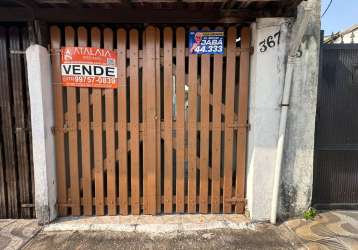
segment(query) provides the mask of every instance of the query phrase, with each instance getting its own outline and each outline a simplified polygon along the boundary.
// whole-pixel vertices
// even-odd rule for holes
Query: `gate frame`
[[[223,213],[231,213],[234,204],[236,213],[243,213],[245,208],[245,174],[247,130],[249,126],[247,125],[248,113],[249,55],[252,51],[250,48],[250,27],[241,27],[241,36],[242,42],[241,47],[236,47],[236,33],[237,27],[231,25],[228,29],[229,43],[226,54],[227,65],[231,65],[226,68],[226,84],[230,84],[231,88],[227,87],[226,91],[232,98],[227,100],[226,110],[227,118],[225,124],[226,139],[232,143],[226,145],[225,154],[230,153],[230,156],[224,156],[233,159],[230,161],[225,161],[224,172],[224,195],[222,199],[224,206]],[[148,147],[151,141],[155,141],[157,136],[161,134],[156,131],[157,127],[156,108],[156,93],[152,95],[147,95],[143,100],[143,105],[146,107],[143,118],[143,127],[144,133],[143,137],[144,147],[143,174],[146,178],[142,179],[145,188],[148,183],[156,183],[157,166],[156,159],[157,150],[153,147]],[[148,26],[143,34],[146,44],[143,49],[144,60],[143,63],[143,79],[146,79],[146,83],[153,82],[153,86],[150,89],[146,84],[143,91],[146,93],[154,89],[156,82],[155,77],[156,73],[150,73],[152,66],[159,62],[156,58],[154,46],[158,28],[152,26]],[[59,154],[55,156],[63,159],[57,159],[64,163],[64,149],[63,138],[65,132],[69,132],[69,140],[78,141],[73,136],[77,135],[77,118],[72,115],[67,115],[68,128],[63,127],[64,117],[62,108],[55,112],[55,117],[56,123],[54,131],[57,138],[57,150]],[[80,191],[75,188],[71,193],[67,193],[68,187],[64,185],[67,181],[63,179],[66,175],[57,168],[58,176],[62,176],[58,183],[59,193],[59,202],[60,214],[67,215],[67,207],[73,207],[72,215],[80,215],[79,207],[83,205],[84,201],[79,197]],[[59,105],[62,107],[62,87],[60,83],[60,76],[58,72],[59,65],[60,31],[58,27],[54,26],[51,29],[51,33],[55,40],[52,43],[52,58],[55,63],[52,65],[53,71],[53,80],[55,91],[55,108]],[[169,72],[169,75],[164,74],[164,88],[169,89],[165,85],[166,81],[171,82],[171,71],[169,71],[173,54],[168,49],[166,40],[171,49],[173,40],[169,40],[173,34],[171,28],[163,28],[164,40],[164,72]],[[167,193],[172,189],[174,184],[167,177],[173,175],[169,171],[172,171],[172,166],[164,166],[164,185],[164,213],[172,213],[173,201],[173,192]],[[208,171],[205,176],[205,162],[201,162],[200,187],[199,186],[200,194],[198,202],[196,193],[193,201],[199,205],[199,212],[206,213],[208,208],[208,193],[205,201],[202,194],[207,193],[208,187],[204,187],[204,180],[209,178]],[[160,207],[157,207],[156,197],[157,198],[156,189],[150,189],[151,185],[144,189],[143,202],[144,214],[156,214]],[[69,170],[71,186],[78,187],[79,174],[77,155],[76,151],[69,149]],[[164,134],[165,144],[170,143],[167,139],[172,137],[173,128],[166,126],[170,120],[172,109],[169,105],[172,101],[172,94],[166,97],[167,91],[164,91],[164,101],[170,101],[168,105],[164,105],[164,121],[163,125],[164,129]],[[68,111],[77,114],[76,105],[72,105],[77,102],[73,93],[74,88],[67,87],[67,104],[71,106]],[[74,42],[74,29],[70,26],[65,26],[65,35],[66,46],[72,46]],[[105,199],[102,200],[96,199],[96,215],[104,215],[104,211]],[[92,45],[94,40],[99,47],[99,38],[100,34],[98,28],[92,28]],[[238,147],[236,152],[229,153],[234,150],[234,143],[231,138],[234,134],[234,130],[238,130],[237,143]],[[235,81],[236,63],[236,56],[241,55],[241,62],[237,72],[239,76]],[[238,103],[234,100],[235,94],[234,88],[238,84],[240,99]],[[99,103],[100,99],[95,100],[96,94],[100,90],[94,89],[92,94],[93,100],[93,104]],[[97,184],[96,186],[96,197],[104,195],[97,194],[97,187],[101,194],[104,192],[104,187],[100,188]],[[199,131],[203,132],[205,122],[201,122],[201,127],[194,131],[196,135]],[[238,116],[238,122],[234,118],[236,108],[235,105],[238,105],[237,109],[241,112]],[[97,183],[97,174],[103,173],[102,166],[100,171],[94,171],[96,184]],[[104,31],[104,39],[106,39],[106,34],[113,34],[107,27]],[[195,173],[198,167],[197,156],[194,159]],[[230,168],[235,164],[236,171],[236,178],[231,175],[235,172]],[[93,124],[94,132],[94,136],[96,136],[95,130],[100,126]],[[206,84],[201,77],[201,83],[202,87]],[[103,164],[94,160],[98,166]],[[171,153],[173,146],[168,145]],[[162,198],[163,197],[159,196],[158,206]],[[131,29],[130,36],[135,35]],[[202,63],[202,70],[205,71],[205,67]],[[106,98],[108,90],[104,90]],[[198,93],[191,91],[196,97]],[[94,107],[94,123],[96,116]],[[167,151],[165,157],[170,156]],[[116,214],[109,210],[109,214]],[[210,99],[206,100],[209,106]],[[209,131],[209,122],[206,127]],[[132,197],[132,206],[135,204]],[[105,201],[110,204],[109,198]],[[189,213],[195,211],[188,209]],[[134,209],[134,214],[139,214]],[[195,75],[195,79],[199,79],[197,75]],[[194,122],[198,122],[196,116]],[[98,210],[100,203],[102,208]],[[147,111],[155,112],[149,114]],[[193,60],[189,59],[189,64]],[[106,122],[106,127],[110,126]],[[100,134],[102,137],[102,127]],[[189,136],[189,140],[194,137]],[[204,154],[201,149],[200,154]],[[107,165],[107,175],[109,174]],[[232,135],[228,134],[231,130]],[[201,157],[200,161],[205,160]],[[155,179],[150,180],[151,176]],[[150,154],[148,150],[153,151]],[[132,186],[134,182],[132,177]],[[202,95],[206,96],[203,91]],[[137,74],[137,70],[133,73]],[[149,77],[153,77],[152,81]],[[228,119],[232,116],[232,120]],[[188,146],[190,149],[190,141]],[[202,56],[202,59],[207,56]],[[192,150],[187,151],[192,153]],[[168,185],[172,186],[169,189]],[[188,195],[188,200],[191,200]],[[104,44],[106,47],[106,40]],[[191,185],[189,180],[189,187]],[[69,200],[70,196],[72,201]]]
[[[323,191],[319,188],[317,183],[319,178],[317,176],[319,172],[318,170],[319,164],[318,156],[319,152],[332,151],[353,151],[357,150],[356,144],[349,145],[344,146],[344,144],[325,144],[320,144],[319,139],[317,135],[317,131],[320,127],[319,126],[319,121],[320,105],[319,100],[322,100],[320,89],[324,83],[323,78],[323,57],[324,50],[358,50],[358,43],[352,44],[325,44],[323,40],[324,38],[324,31],[321,31],[321,37],[320,60],[319,82],[318,89],[317,107],[316,128],[315,138],[314,153],[314,164],[313,183],[312,200],[312,204],[315,208],[324,210],[337,209],[358,209],[358,202],[354,203],[333,203],[335,202],[327,203],[320,203],[320,199],[318,198],[320,195],[319,191]],[[335,186],[331,188],[336,189]]]
[[[22,51],[28,47],[30,42],[29,31],[26,23],[22,22],[20,23],[0,23],[0,31],[1,35],[0,48],[1,66],[0,79],[0,85],[2,90],[0,94],[0,218],[32,218],[35,216],[34,202],[34,180],[31,140],[31,124],[28,88],[28,82],[26,78],[26,59]]]

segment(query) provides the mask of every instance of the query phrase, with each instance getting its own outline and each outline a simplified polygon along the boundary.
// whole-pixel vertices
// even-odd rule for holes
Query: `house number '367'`
[[[278,32],[272,35],[270,35],[265,39],[259,43],[260,48],[260,52],[263,53],[267,51],[269,49],[279,45],[280,43],[280,39],[281,31],[278,31]]]

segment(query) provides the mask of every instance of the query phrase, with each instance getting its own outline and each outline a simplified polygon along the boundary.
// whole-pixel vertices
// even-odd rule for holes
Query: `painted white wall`
[[[287,55],[292,31],[288,23],[294,19],[272,18],[260,18],[252,26],[252,45],[255,51],[251,59],[249,120],[251,127],[248,137],[247,193],[246,194],[248,201],[247,207],[250,217],[255,220],[268,220],[270,216],[275,163],[278,138],[279,121],[281,113],[280,107],[286,68]],[[279,217],[284,218],[299,215],[311,205],[311,201],[313,181],[313,164],[315,123],[317,94],[320,39],[320,0],[309,0],[298,7],[298,19],[303,15],[304,6],[311,8],[313,13],[310,17],[308,27],[305,32],[294,68],[286,132],[279,199]],[[269,36],[282,29],[280,46],[269,49],[265,53],[260,53],[260,43]]]
[[[248,211],[252,219],[257,220],[266,220],[270,217],[272,193],[274,173],[280,114],[280,105],[282,96],[287,56],[287,43],[289,40],[288,26],[290,19],[282,18],[259,18],[252,26],[252,45],[254,48],[254,53],[251,59],[250,80],[250,84],[249,119],[251,127],[248,138],[247,189]],[[260,43],[281,30],[280,44],[272,48],[268,48],[265,52],[260,52]]]
[[[56,207],[55,207],[57,198],[55,168],[55,148],[54,137],[52,134],[51,129],[54,124],[53,103],[53,94],[51,80],[51,76],[50,57],[47,49],[39,45],[31,45],[26,51],[26,55],[28,74],[28,80],[31,111],[32,133],[35,192],[35,203],[36,217],[40,224],[45,224],[55,219],[57,215]]]

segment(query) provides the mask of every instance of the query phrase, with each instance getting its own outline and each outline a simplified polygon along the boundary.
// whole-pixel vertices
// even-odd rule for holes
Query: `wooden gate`
[[[248,92],[250,45],[250,30],[246,27],[239,29],[235,27],[224,28],[226,44],[225,55],[188,55],[187,32],[198,28],[170,27],[161,28],[150,26],[145,29],[125,29],[69,27],[62,28],[54,26],[50,29],[56,125],[55,130],[57,161],[58,202],[60,215],[93,215],[183,213],[243,213],[245,206],[245,180]],[[60,46],[86,46],[116,49],[118,53],[118,64],[119,86],[117,90],[62,87],[60,72]]]
[[[34,189],[31,138],[31,123],[29,99],[26,72],[26,67],[25,56],[23,52],[29,45],[28,29],[26,24],[19,24],[10,26],[0,25],[0,218],[30,218],[34,217]]]

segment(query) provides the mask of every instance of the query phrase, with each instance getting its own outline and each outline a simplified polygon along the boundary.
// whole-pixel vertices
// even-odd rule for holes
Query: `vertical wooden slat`
[[[176,29],[176,97],[176,108],[177,112],[176,121],[176,213],[184,213],[184,178],[185,148],[185,29],[182,27]]]
[[[30,198],[30,182],[29,178],[30,168],[28,159],[28,151],[26,139],[26,132],[25,109],[26,105],[24,102],[25,99],[23,95],[24,91],[23,74],[24,71],[21,62],[21,55],[17,54],[11,54],[10,58],[11,72],[13,91],[13,103],[15,119],[16,140],[17,163],[19,182],[19,196],[21,204],[27,204],[31,203]],[[9,30],[9,35],[10,49],[15,51],[20,50],[20,33],[18,27],[11,27]],[[30,208],[21,207],[21,218],[29,218],[31,214]]]
[[[142,78],[140,82],[141,82],[142,96],[140,96],[140,102],[142,109],[142,128],[144,128],[144,133],[142,133],[142,167],[142,191],[141,196],[143,207],[143,214],[148,214],[148,205],[147,201],[148,197],[148,186],[147,169],[144,164],[144,163],[148,162],[148,147],[150,147],[151,146],[144,142],[146,142],[145,135],[146,137],[147,133],[145,129],[145,127],[147,123],[147,114],[146,110],[147,106],[146,102],[148,90],[148,84],[146,84],[146,79],[145,78],[147,74],[145,71],[147,68],[144,64],[144,59],[141,60],[142,64]],[[146,50],[146,31],[145,29],[142,33],[142,54],[144,57],[144,54]]]
[[[143,86],[146,103],[143,109],[145,118],[144,131],[144,147],[146,147],[147,159],[143,162],[143,166],[146,170],[146,174],[145,176],[147,184],[146,186],[147,190],[145,194],[147,195],[146,202],[148,203],[143,205],[147,207],[147,212],[152,215],[156,214],[156,167],[157,169],[156,160],[156,144],[152,145],[156,140],[156,120],[157,116],[156,111],[156,92],[155,88],[156,82],[155,75],[156,77],[156,71],[152,69],[155,65],[155,47],[156,29],[152,26],[146,27],[145,36],[145,44],[143,56],[143,82],[144,86]]]
[[[212,142],[212,179],[211,202],[211,213],[220,213],[220,193],[221,159],[221,117],[222,95],[222,84],[223,62],[223,55],[214,55],[213,92],[213,119]]]
[[[5,183],[4,172],[5,174],[4,168],[4,164],[2,152],[2,142],[0,139],[0,218],[3,219],[3,218],[7,218],[7,208],[5,192],[6,187]]]
[[[232,209],[232,203],[229,201],[232,197],[232,179],[233,157],[233,134],[234,112],[235,80],[235,64],[236,56],[235,52],[236,48],[236,27],[229,27],[227,31],[227,41],[226,74],[225,114],[225,130],[224,169],[223,199],[223,213],[231,213]]]
[[[156,177],[157,187],[157,213],[161,213],[161,199],[162,195],[161,184],[161,135],[160,131],[161,119],[161,106],[162,102],[161,97],[161,72],[160,51],[161,47],[160,46],[160,29],[156,27],[156,55],[155,59],[156,73],[156,110],[157,114],[156,125],[156,138],[157,148],[156,146],[157,154],[157,170],[156,174],[157,178]]]
[[[132,214],[137,215],[140,213],[140,182],[139,166],[140,162],[139,155],[140,154],[139,147],[139,96],[138,59],[138,31],[134,29],[130,31],[130,128],[131,164],[131,210]]]
[[[80,106],[81,128],[81,135],[82,163],[83,195],[83,201],[84,215],[92,215],[92,195],[91,166],[91,161],[90,138],[90,115],[89,108],[90,104],[89,99],[89,88],[80,88]],[[87,36],[87,31],[85,27],[78,27],[78,45],[86,48],[88,39]]]
[[[17,188],[16,169],[14,141],[13,133],[14,129],[12,122],[11,97],[11,84],[10,86],[8,71],[9,73],[9,67],[7,57],[8,57],[7,38],[7,33],[6,28],[0,27],[0,97],[0,108],[1,126],[3,133],[4,160],[5,166],[5,174],[6,178],[7,194],[8,216],[12,218],[18,218],[18,197],[16,192]]]
[[[127,90],[126,55],[127,37],[125,29],[117,29],[117,48],[118,82],[119,80],[118,89],[118,122],[119,166],[119,195],[120,215],[128,215],[128,176],[127,143]]]
[[[27,77],[25,77],[26,101],[26,105],[25,110],[27,110],[26,115],[25,113],[26,121],[26,127],[27,125],[26,135],[28,143],[29,161],[30,172],[31,194],[31,203],[34,203],[35,192],[34,177],[33,159],[32,142],[32,137],[31,133],[32,129],[31,120],[31,112],[30,103],[29,92],[28,81]],[[21,36],[22,40],[22,49],[25,50],[30,46],[29,37],[28,27],[26,26],[22,28]],[[27,75],[26,58],[24,55],[22,58],[22,62],[25,66],[24,67],[24,74]],[[36,216],[34,207],[33,209],[32,207],[32,215],[33,219]]]
[[[236,198],[242,202],[236,203],[235,212],[238,213],[243,213],[245,208],[244,196],[245,186],[245,178],[246,158],[247,136],[247,126],[245,126],[248,122],[248,106],[249,84],[249,61],[250,57],[249,53],[250,43],[250,28],[244,27],[241,31],[241,44],[242,52],[240,55],[239,94],[238,111],[238,123],[240,126],[238,130],[237,141],[237,157],[236,180]]]
[[[189,101],[188,127],[188,213],[196,213],[196,188],[197,148],[197,80],[197,70],[198,64],[197,59],[197,55],[191,54],[189,56]],[[191,30],[196,30],[196,28],[192,28]]]
[[[164,95],[164,213],[172,213],[173,205],[172,201],[173,191],[173,141],[172,137],[173,129],[173,116],[172,112],[173,108],[172,105],[173,101],[173,72],[172,55],[173,33],[171,28],[167,27],[163,30],[164,34],[164,90],[165,88]]]
[[[201,97],[201,101],[200,108],[201,106],[200,119],[200,181],[200,190],[199,209],[200,213],[208,213],[208,181],[209,147],[209,121],[210,89],[210,55],[205,54],[201,56],[201,91],[200,89]],[[204,30],[208,30],[208,28],[204,28]]]
[[[104,215],[104,204],[105,206],[104,197],[104,188],[103,157],[103,153],[102,142],[103,138],[102,131],[102,93],[101,89],[93,89],[92,98],[93,96],[93,120],[94,132],[93,130],[94,138],[93,142],[94,144],[95,182],[95,197],[96,215]],[[94,47],[100,48],[101,34],[100,29],[94,26],[91,30],[91,46]]]
[[[61,47],[61,39],[60,30],[58,26],[53,26],[50,28],[51,42],[51,48],[56,51],[51,53],[52,71],[52,77],[54,92],[54,110],[56,131],[55,136],[56,158],[56,166],[57,188],[57,199],[59,204],[63,204],[67,203],[66,173],[65,162],[65,157],[64,134],[62,129],[64,126],[63,101],[63,88],[61,84],[60,57],[60,52],[58,51]],[[59,206],[59,214],[63,216],[67,215],[67,208],[65,207]]]
[[[16,185],[16,169],[14,152],[14,144],[12,134],[13,129],[11,113],[10,92],[11,90],[9,80],[8,72],[8,68],[9,68],[7,59],[8,53],[6,39],[7,41],[7,32],[5,28],[1,26],[0,31],[0,85],[2,90],[0,93],[0,116],[2,120],[1,128],[3,132],[4,162],[5,181],[6,185],[7,195],[7,200],[8,216],[12,218],[18,218],[17,204]]]
[[[76,87],[67,87],[67,106],[68,116],[69,138],[69,155],[70,177],[70,188],[71,192],[70,194],[72,207],[72,215],[76,216],[80,215],[80,193],[78,159],[78,146],[77,123],[77,108]],[[75,35],[74,30],[71,26],[65,26],[65,42],[66,46],[74,46],[75,39]]]
[[[116,198],[116,193],[115,154],[115,129],[114,125],[115,121],[114,114],[114,93],[113,89],[105,89],[105,97],[106,127],[105,125],[106,133],[106,155],[107,177],[107,189],[108,211],[108,215],[116,215],[117,211]],[[112,50],[113,48],[113,32],[109,27],[104,30],[104,48]]]

